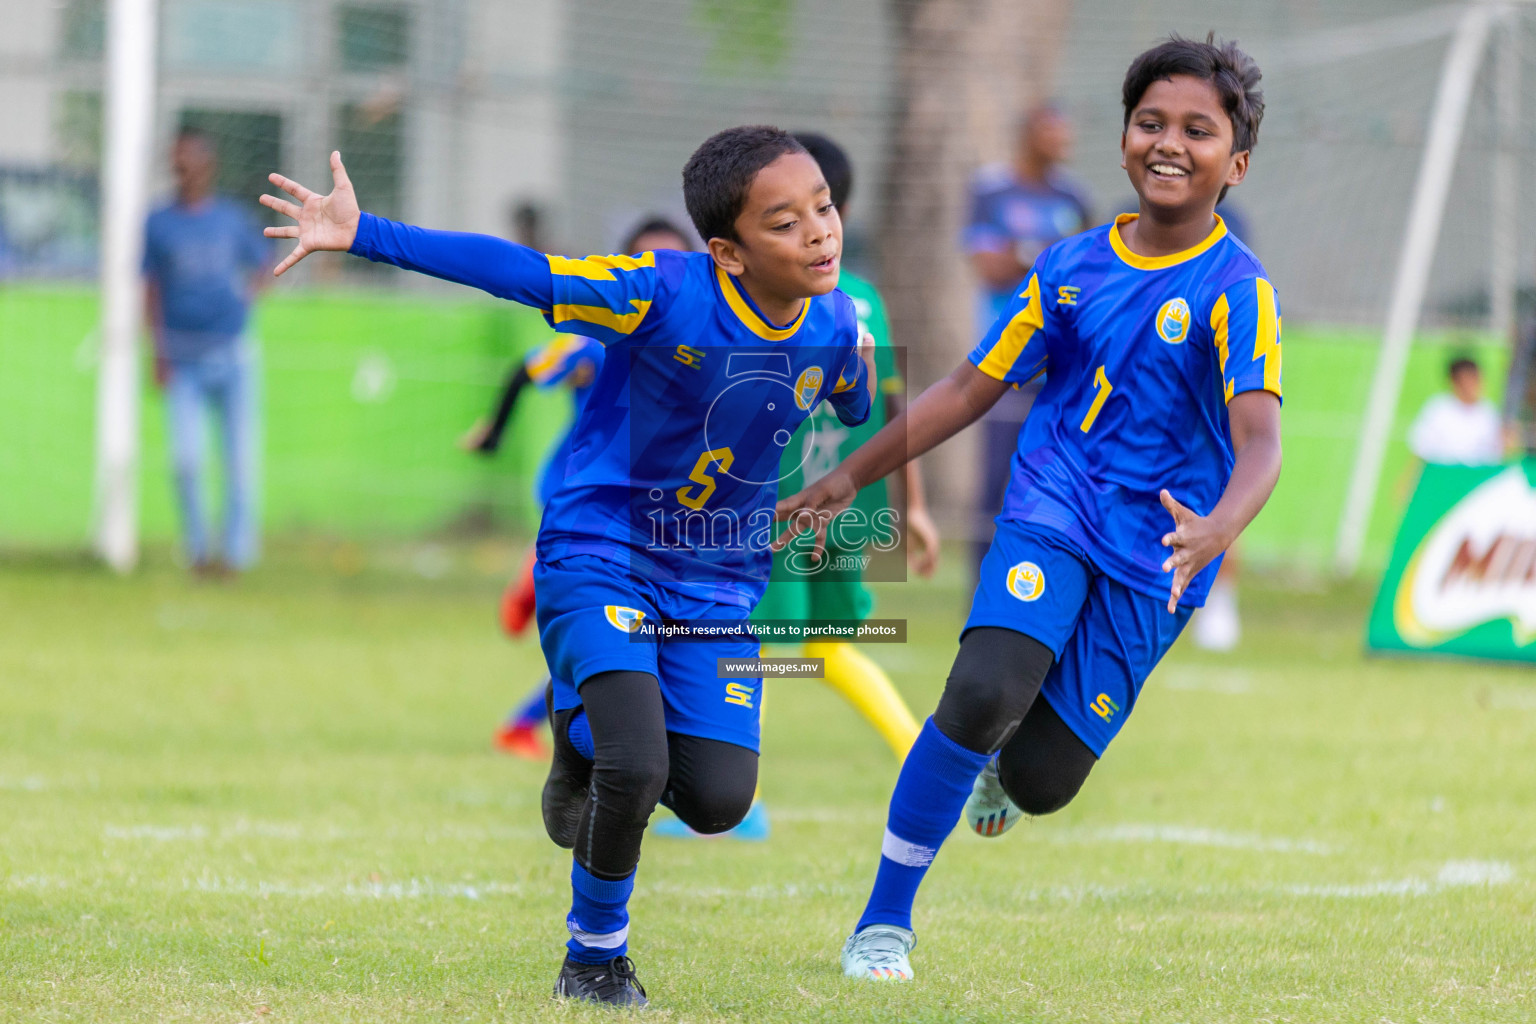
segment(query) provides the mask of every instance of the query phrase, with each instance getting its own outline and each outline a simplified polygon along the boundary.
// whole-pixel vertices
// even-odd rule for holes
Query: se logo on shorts
[[[753,691],[751,687],[746,684],[732,681],[725,686],[726,692],[725,702],[750,709],[753,707],[752,701]]]
[[[1090,706],[1090,710],[1107,722],[1111,721],[1119,709],[1119,705],[1105,693],[1099,693],[1097,698]]]
[[[1042,570],[1034,563],[1026,561],[1014,565],[1008,572],[1007,587],[1012,595],[1021,601],[1030,602],[1037,600],[1043,593],[1045,588],[1045,578]]]
[[[619,606],[610,605],[605,607],[606,618],[613,627],[627,633],[632,633],[636,632],[645,616],[644,612],[636,609]]]

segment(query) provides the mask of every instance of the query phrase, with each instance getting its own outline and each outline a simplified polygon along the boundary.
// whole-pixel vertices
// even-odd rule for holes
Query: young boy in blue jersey
[[[538,475],[534,496],[541,511],[565,479],[576,423],[604,359],[604,347],[597,340],[577,334],[560,334],[520,359],[502,389],[491,417],[476,423],[459,443],[467,450],[490,457],[498,451],[519,398],[530,383],[542,389],[565,386],[571,393],[573,415],[570,423],[549,447]],[[548,713],[545,691],[550,678],[546,675],[512,712],[494,734],[497,747],[520,758],[544,761],[550,755],[537,734]],[[531,547],[522,569],[505,590],[500,607],[501,624],[508,636],[520,637],[535,614],[534,574],[535,554]],[[665,218],[652,216],[643,220],[625,236],[617,251],[635,256],[654,250],[691,251],[693,247],[684,232]]]
[[[561,996],[617,1005],[644,1005],[646,998],[627,953],[628,910],[645,825],[659,801],[700,833],[725,832],[748,811],[756,786],[761,678],[717,679],[717,659],[754,659],[760,650],[746,623],[771,568],[770,540],[781,452],[813,408],[828,399],[850,427],[867,419],[872,404],[870,365],[859,352],[856,310],[837,286],[842,233],[821,169],[793,137],[773,127],[749,126],[719,132],[693,153],[683,171],[684,200],[708,253],[649,252],[635,256],[558,257],[489,236],[429,231],[361,213],[338,153],[331,154],[334,191],[323,196],[277,174],[270,179],[299,204],[265,195],[261,202],[298,222],[266,233],[298,242],[274,272],[280,274],[314,250],[344,251],[470,285],[541,310],[555,329],[596,338],[609,350],[577,425],[566,478],[541,517],[535,575],[541,642],[551,674],[555,753],[543,796],[544,821],[553,841],[574,852],[568,950],[554,989]],[[706,642],[663,641],[654,627],[682,622],[721,630]]]
[[[841,956],[845,974],[859,979],[910,980],[913,903],[920,881],[963,810],[974,831],[1000,836],[1023,814],[1048,814],[1068,804],[1131,712],[1143,683],[1204,598],[1223,554],[1265,503],[1280,473],[1281,350],[1279,304],[1262,265],[1213,212],[1218,201],[1245,176],[1264,108],[1257,65],[1236,46],[1173,38],[1135,58],[1123,83],[1122,164],[1140,200],[1138,213],[1054,244],[1039,257],[1028,280],[963,366],[912,402],[909,410],[818,483],[778,505],[791,537],[846,506],[860,488],[974,423],[1008,389],[1044,373],[1047,380],[1020,435],[1006,498],[944,694],[908,756],[893,794],[873,893]]]

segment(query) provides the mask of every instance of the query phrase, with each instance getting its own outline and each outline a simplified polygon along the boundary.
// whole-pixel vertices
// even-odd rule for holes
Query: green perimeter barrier
[[[570,417],[568,392],[527,390],[500,453],[490,459],[458,450],[457,440],[477,418],[486,415],[515,358],[553,335],[538,313],[504,303],[393,296],[385,293],[296,293],[263,298],[253,324],[261,351],[263,402],[262,518],[265,532],[309,530],[359,536],[396,535],[448,528],[470,520],[528,531],[533,520],[532,482],[548,444]],[[89,535],[94,457],[96,295],[83,288],[0,287],[0,540],[10,546],[80,545]],[[147,541],[173,539],[177,528],[161,395],[145,380],[141,488],[142,532]],[[210,508],[217,512],[218,480],[210,478]],[[210,423],[208,444],[219,443]]]
[[[1334,329],[1286,324],[1283,342],[1285,400],[1282,417],[1284,464],[1280,480],[1272,498],[1241,539],[1241,554],[1256,563],[1320,571],[1332,569],[1335,539],[1357,450],[1380,341],[1380,332],[1359,328]],[[1429,332],[1419,336],[1411,352],[1361,564],[1373,573],[1385,567],[1395,532],[1415,479],[1405,441],[1409,426],[1428,397],[1447,388],[1445,369],[1453,355],[1470,353],[1479,360],[1491,400],[1498,402],[1503,392],[1509,357],[1508,347],[1483,335],[1449,332]]]
[[[489,461],[460,452],[455,441],[490,405],[514,358],[551,335],[539,314],[505,303],[358,291],[276,293],[261,300],[254,326],[262,348],[265,421],[263,519],[267,532],[309,530],[363,537],[420,533],[472,522],[528,531],[532,521],[532,482],[543,452],[570,415],[564,392],[529,393],[520,404],[502,453]],[[96,294],[87,287],[12,285],[0,287],[0,540],[10,546],[80,545],[89,532],[93,472]],[[1328,567],[1378,347],[1379,332],[1288,325],[1285,336],[1285,469],[1275,495],[1243,539],[1243,554],[1254,562],[1320,570]],[[1405,430],[1425,399],[1444,386],[1444,364],[1454,351],[1476,352],[1496,401],[1508,350],[1483,336],[1426,333],[1413,350],[1366,550],[1366,565],[1382,568],[1407,494]],[[161,400],[146,384],[141,499],[144,536],[161,542],[176,535]]]

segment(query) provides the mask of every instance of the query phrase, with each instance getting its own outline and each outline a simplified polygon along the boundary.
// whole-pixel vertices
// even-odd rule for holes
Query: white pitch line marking
[[[1503,885],[1515,881],[1516,870],[1505,861],[1457,860],[1444,863],[1432,878],[1413,878],[1354,884],[1163,887],[1156,885],[1069,884],[1014,890],[1010,898],[1021,902],[1068,903],[1130,899],[1164,899],[1171,891],[1188,896],[1252,900],[1274,895],[1309,898],[1364,898],[1386,896],[1430,896],[1457,889]],[[443,882],[424,877],[386,882],[342,883],[253,880],[201,876],[146,887],[159,891],[265,898],[476,901],[489,897],[547,896],[547,886],[489,879],[470,882]],[[840,883],[790,883],[742,887],[689,885],[658,880],[644,887],[648,893],[680,900],[820,900],[863,894],[864,888]],[[15,890],[52,891],[75,889],[113,891],[121,887],[118,879],[75,880],[36,874],[0,877],[0,885]]]
[[[1500,688],[1492,691],[1489,702],[1492,707],[1502,709],[1527,710],[1536,710],[1536,690]]]
[[[104,838],[116,840],[140,840],[158,842],[199,842],[214,839],[219,841],[265,839],[311,842],[339,841],[365,834],[376,838],[418,840],[427,842],[448,841],[496,841],[545,839],[543,828],[510,826],[446,825],[421,830],[392,828],[378,832],[352,833],[334,826],[311,828],[292,822],[256,821],[241,819],[215,827],[200,824],[184,825],[167,825],[148,823],[129,825],[104,825]]]
[[[1192,692],[1202,692],[1237,695],[1251,693],[1255,687],[1253,673],[1242,670],[1221,670],[1189,666],[1171,668],[1157,678],[1156,685],[1170,690]]]
[[[1130,842],[1163,843],[1270,852],[1302,853],[1323,855],[1335,852],[1329,846],[1312,840],[1233,833],[1202,827],[1159,824],[1123,824],[1095,829],[1067,830],[1051,835],[1052,840],[1061,843],[1088,842]]]
[[[182,826],[166,826],[143,824],[128,826],[105,825],[103,831],[104,837],[111,839],[135,840],[142,839],[162,842],[203,840],[208,836],[208,829],[202,825]]]
[[[1487,887],[1506,884],[1514,880],[1515,872],[1511,864],[1496,861],[1459,860],[1446,862],[1432,879],[1413,878],[1349,885],[1336,884],[1287,886],[1284,891],[1291,895],[1339,898],[1358,898],[1397,895],[1428,895],[1451,889],[1483,886]]]

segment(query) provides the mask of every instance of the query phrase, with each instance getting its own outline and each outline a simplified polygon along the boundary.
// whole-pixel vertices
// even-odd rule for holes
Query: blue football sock
[[[599,879],[573,860],[571,879],[573,893],[572,908],[567,918],[567,926],[571,936],[567,944],[569,957],[578,962],[592,964],[606,963],[616,957],[626,955],[629,926],[627,903],[633,891],[635,878],[634,872],[624,879],[613,881]]]
[[[545,693],[549,677],[546,675],[527,697],[523,703],[516,708],[510,718],[510,724],[515,727],[531,728],[543,722],[547,716]]]
[[[975,781],[991,755],[970,751],[944,736],[929,717],[903,764],[890,804],[887,825],[875,885],[856,931],[875,923],[911,928],[911,910],[917,890],[941,844],[954,828]]]
[[[567,730],[567,736],[573,747],[581,756],[590,761],[595,760],[595,748],[588,718],[583,710],[578,709],[570,721]]]

